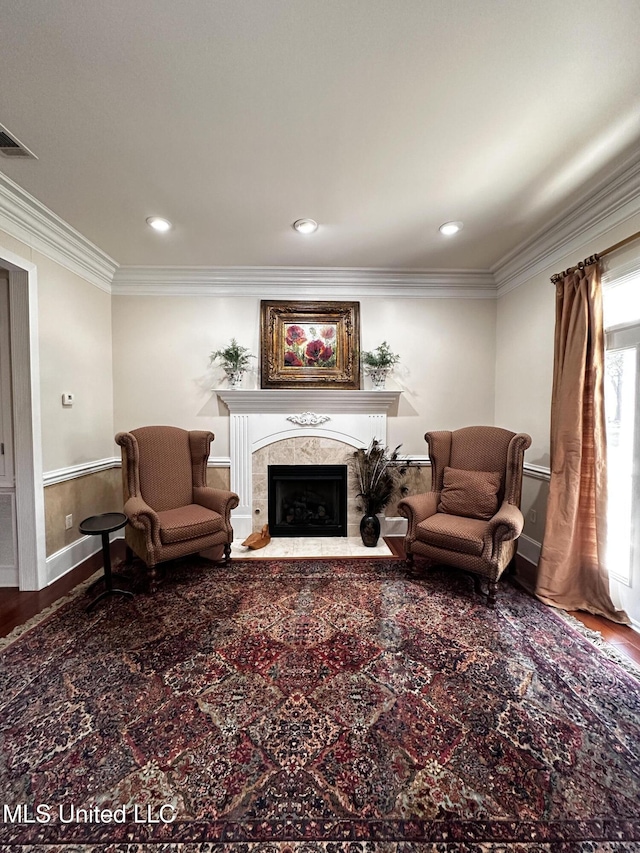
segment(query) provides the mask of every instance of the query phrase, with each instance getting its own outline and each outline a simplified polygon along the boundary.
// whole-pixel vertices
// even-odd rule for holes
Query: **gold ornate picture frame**
[[[358,302],[336,302],[314,301],[295,302],[261,300],[260,364],[261,388],[272,388],[360,389],[360,307]]]

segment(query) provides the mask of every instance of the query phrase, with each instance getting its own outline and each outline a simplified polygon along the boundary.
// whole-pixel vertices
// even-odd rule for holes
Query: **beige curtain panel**
[[[606,566],[607,504],[606,429],[604,407],[604,339],[600,266],[598,260],[554,277],[556,285],[556,316],[554,366],[551,412],[551,476],[546,518],[546,528],[539,567],[536,594],[545,603],[566,610],[581,610],[604,616],[616,622],[629,623],[628,614],[615,609],[610,597]]]

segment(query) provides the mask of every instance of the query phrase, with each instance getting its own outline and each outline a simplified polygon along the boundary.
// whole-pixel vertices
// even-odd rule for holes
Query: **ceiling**
[[[637,150],[640,134],[640,3],[633,0],[227,0],[1,0],[0,123],[38,156],[38,160],[0,158],[0,170],[122,265],[355,267],[422,270],[490,269]],[[297,235],[290,223],[301,217],[314,217],[321,226],[313,236]],[[162,237],[144,223],[149,215],[167,216],[175,227]],[[453,239],[439,235],[438,226],[447,220],[463,220],[465,229]]]

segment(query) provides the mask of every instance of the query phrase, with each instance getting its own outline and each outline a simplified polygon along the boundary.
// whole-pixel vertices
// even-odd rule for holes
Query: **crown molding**
[[[308,267],[258,267],[122,266],[0,171],[0,229],[73,272],[102,290],[114,295],[147,296],[264,296],[266,291],[275,296],[317,299],[319,288],[326,299],[352,297],[497,299],[560,261],[569,254],[600,238],[608,231],[640,213],[640,152],[620,166],[532,237],[516,246],[489,270],[414,270],[371,268]]]
[[[106,292],[111,293],[111,282],[118,265],[113,259],[0,171],[0,229]]]
[[[584,194],[578,202],[568,208],[531,238],[521,243],[503,257],[492,269],[497,285],[497,296],[501,297],[561,260],[569,254],[600,238],[607,232],[640,212],[640,153],[637,153]],[[598,246],[593,246],[593,252],[598,252]]]
[[[301,298],[346,298],[360,297],[496,299],[495,281],[491,272],[484,270],[443,270],[419,271],[370,268],[268,267],[224,267],[120,266],[115,273],[111,290],[114,295],[137,296],[260,296],[271,295]]]

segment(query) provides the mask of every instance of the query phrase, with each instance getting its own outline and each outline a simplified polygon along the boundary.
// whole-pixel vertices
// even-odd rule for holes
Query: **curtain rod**
[[[636,240],[640,238],[640,231],[633,234],[613,245],[587,258],[575,266],[569,268],[563,272],[554,274],[551,278],[551,282],[555,284],[565,276],[578,269],[588,265]]]

